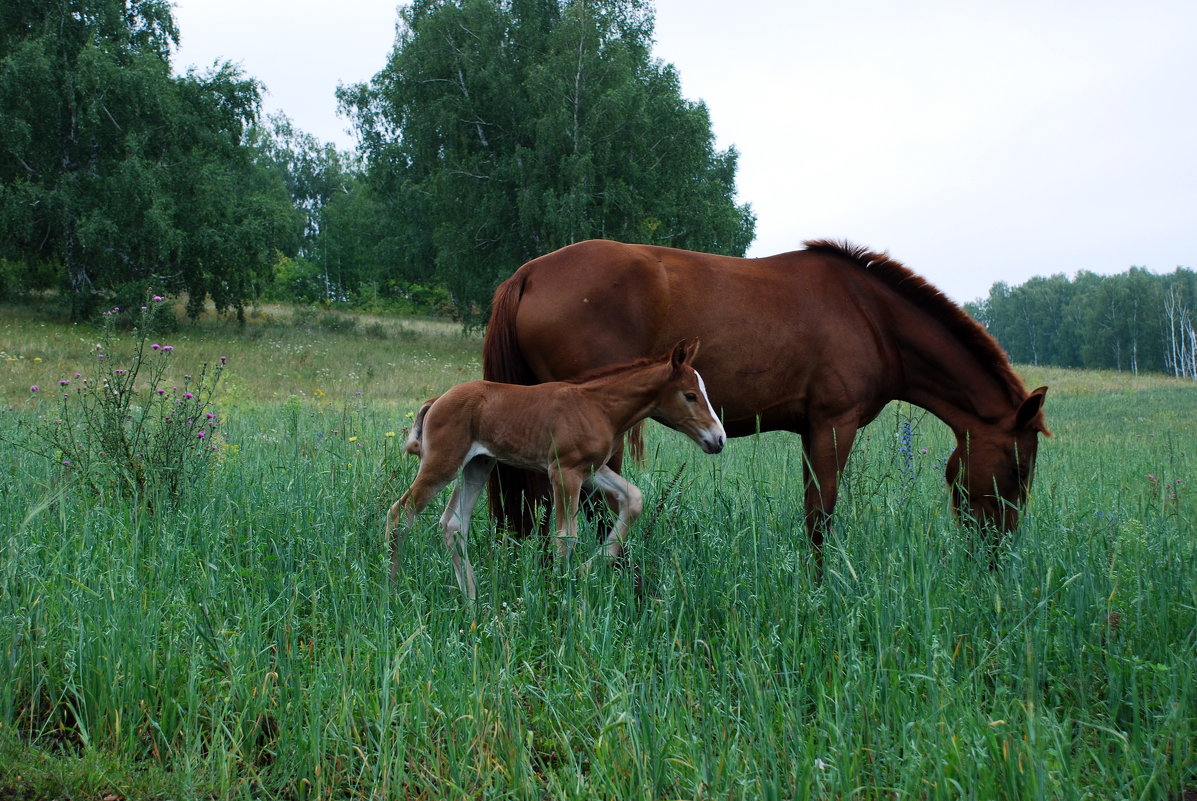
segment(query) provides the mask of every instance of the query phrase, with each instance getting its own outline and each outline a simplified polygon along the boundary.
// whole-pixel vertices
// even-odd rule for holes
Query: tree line
[[[1071,279],[1062,274],[1034,278],[1014,288],[1003,282],[994,285],[986,298],[965,305],[966,310],[988,328],[1016,363],[1138,372],[1160,372],[1197,379],[1197,272],[1181,268],[1170,274],[1157,274],[1135,267],[1122,274],[1103,276],[1082,270]]]
[[[193,316],[210,300],[219,311],[236,310],[258,299],[445,311],[470,322],[482,322],[493,287],[524,261],[580,239],[602,236],[741,256],[753,239],[755,219],[750,207],[735,201],[736,152],[717,149],[705,104],[684,99],[675,68],[652,57],[653,7],[647,0],[413,0],[401,8],[393,50],[372,80],[340,88],[337,100],[359,134],[359,148],[346,154],[298,129],[283,115],[262,117],[260,84],[228,62],[175,76],[170,59],[180,40],[169,0],[5,0],[0,12],[0,300],[41,292],[80,320],[112,305],[132,306],[148,289],[185,298]],[[1055,275],[1012,287],[1002,282],[969,308],[1019,363],[1197,375],[1197,280],[1189,269],[1162,276],[1135,268],[1119,276]]]
[[[0,18],[0,296],[51,291],[77,320],[149,286],[186,297],[193,316],[210,299],[219,310],[237,310],[257,299],[415,303],[452,309],[466,320],[481,317],[494,286],[525,260],[579,239],[601,236],[742,255],[754,236],[752,209],[735,201],[736,151],[716,149],[707,108],[682,96],[676,70],[652,57],[653,7],[643,0],[417,0],[400,9],[395,48],[373,80],[340,89],[338,101],[360,135],[357,153],[342,153],[295,128],[285,116],[263,119],[260,84],[228,62],[174,76],[170,59],[180,37],[167,0],[5,0]]]

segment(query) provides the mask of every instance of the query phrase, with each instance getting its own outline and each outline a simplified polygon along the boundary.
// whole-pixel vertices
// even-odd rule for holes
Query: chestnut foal
[[[605,368],[566,382],[552,382],[529,386],[481,381],[464,383],[425,403],[415,417],[405,450],[420,457],[420,467],[411,488],[390,508],[386,529],[391,548],[391,579],[397,577],[402,542],[420,512],[460,471],[461,477],[440,520],[459,586],[470,602],[476,598],[476,583],[467,552],[468,529],[472,510],[496,462],[548,474],[552,488],[552,505],[559,557],[567,558],[576,543],[579,496],[583,486],[601,491],[618,518],[603,544],[603,553],[612,558],[621,555],[624,536],[643,508],[640,490],[607,466],[623,433],[649,416],[687,435],[710,455],[722,451],[727,435],[707,397],[701,376],[691,367],[699,343],[682,341],[661,357]],[[401,534],[399,517],[405,512],[406,520]]]

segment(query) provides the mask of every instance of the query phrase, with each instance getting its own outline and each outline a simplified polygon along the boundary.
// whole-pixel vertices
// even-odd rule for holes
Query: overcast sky
[[[757,212],[757,238],[747,255],[762,256],[799,248],[803,239],[837,237],[887,251],[961,302],[984,296],[996,280],[1017,284],[1035,275],[1086,270],[1112,274],[1136,264],[1160,273],[1197,265],[1197,3],[1190,0],[1001,0],[839,0],[833,3],[792,0],[657,0],[655,56],[677,66],[685,97],[707,103],[720,147],[735,146],[740,153],[739,196]],[[356,141],[336,112],[335,87],[367,80],[383,67],[393,43],[397,4],[390,0],[176,0],[175,14],[182,38],[175,69],[231,60],[266,85],[265,108],[284,111],[301,129],[348,150]]]

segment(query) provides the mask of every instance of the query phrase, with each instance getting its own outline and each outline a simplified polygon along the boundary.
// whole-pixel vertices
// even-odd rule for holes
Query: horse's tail
[[[422,447],[423,427],[425,416],[437,398],[433,398],[422,405],[414,416],[413,422],[409,436],[404,446],[404,451],[409,454],[418,456],[422,456]]]
[[[491,313],[483,344],[483,377],[487,380],[505,383],[529,385],[540,382],[520,350],[516,336],[515,324],[519,303],[524,291],[526,277],[521,270],[502,283],[494,294]],[[511,467],[500,463],[492,471],[488,480],[490,510],[499,527],[512,530],[523,536],[532,533],[538,525],[534,505],[548,501],[548,480],[536,473]]]
[[[518,272],[496,288],[492,303],[492,309],[483,344],[483,378],[490,381],[527,385],[540,383],[522,354],[516,337],[515,320],[520,300],[524,290],[524,277]]]

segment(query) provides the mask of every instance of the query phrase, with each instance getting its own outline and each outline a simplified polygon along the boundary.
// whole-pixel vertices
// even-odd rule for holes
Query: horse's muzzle
[[[726,436],[720,432],[713,434],[704,434],[700,440],[699,444],[703,451],[708,454],[718,454],[724,449],[726,442]]]

